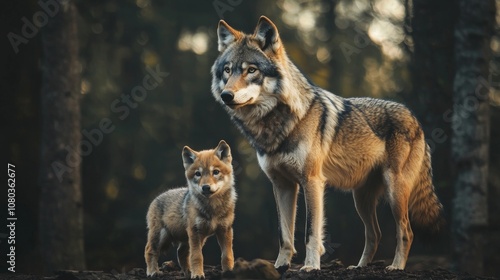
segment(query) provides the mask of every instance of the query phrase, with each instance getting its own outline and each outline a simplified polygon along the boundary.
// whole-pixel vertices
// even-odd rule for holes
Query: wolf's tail
[[[420,173],[410,196],[409,204],[410,218],[412,222],[412,226],[418,230],[430,235],[436,235],[444,225],[444,219],[442,213],[443,208],[435,192],[434,186],[432,182],[432,171],[430,149],[426,143],[426,149]]]

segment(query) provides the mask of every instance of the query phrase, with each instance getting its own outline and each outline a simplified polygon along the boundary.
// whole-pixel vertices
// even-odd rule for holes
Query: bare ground
[[[239,258],[235,264],[235,268],[233,272],[227,272],[223,274],[219,266],[204,266],[206,279],[289,279],[293,280],[302,279],[398,279],[479,279],[496,279],[494,278],[480,277],[465,273],[458,273],[439,268],[430,270],[398,271],[386,271],[384,261],[377,261],[366,267],[354,269],[347,269],[336,259],[322,265],[322,269],[318,271],[304,272],[299,271],[300,266],[295,264],[287,271],[280,275],[274,268],[271,262],[259,259],[248,262]],[[174,262],[165,262],[161,269],[165,273],[161,276],[153,277],[147,277],[143,268],[135,268],[126,273],[119,273],[115,270],[109,271],[58,271],[52,276],[21,275],[19,274],[0,274],[0,279],[27,280],[64,280],[68,279],[75,280],[95,280],[99,279],[106,280],[125,280],[162,279],[167,280],[180,279],[184,279],[182,272]]]

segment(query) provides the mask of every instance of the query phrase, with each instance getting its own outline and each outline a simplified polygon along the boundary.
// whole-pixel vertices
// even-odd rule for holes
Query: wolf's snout
[[[210,194],[211,192],[211,190],[210,185],[203,185],[202,188],[202,192],[205,194]]]
[[[234,97],[234,94],[232,92],[228,91],[223,91],[221,94],[221,98],[226,104],[232,101],[233,101]]]

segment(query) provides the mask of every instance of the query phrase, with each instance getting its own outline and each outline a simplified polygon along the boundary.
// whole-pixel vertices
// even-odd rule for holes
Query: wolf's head
[[[226,191],[232,188],[234,183],[233,169],[231,164],[232,158],[229,145],[223,140],[221,140],[216,148],[211,150],[206,150],[197,152],[186,146],[183,149],[182,154],[186,177],[189,189],[196,194],[201,194],[207,197]]]
[[[253,109],[260,108],[265,111],[269,110],[274,107],[279,99],[278,95],[282,90],[282,66],[287,58],[276,26],[266,17],[262,15],[253,34],[245,34],[230,27],[225,21],[221,20],[218,26],[218,49],[220,53],[212,68],[212,92],[216,100],[223,105],[229,112],[236,112],[252,106]]]

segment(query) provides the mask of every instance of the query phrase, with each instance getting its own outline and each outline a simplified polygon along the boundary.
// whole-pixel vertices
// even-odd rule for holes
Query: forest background
[[[197,150],[215,147],[222,138],[232,146],[239,199],[236,211],[234,247],[236,257],[274,259],[278,251],[277,218],[271,184],[259,168],[254,151],[212,97],[210,68],[217,55],[216,26],[221,18],[237,29],[252,33],[260,14],[271,18],[278,27],[289,56],[314,83],[343,97],[367,96],[394,100],[405,104],[418,116],[432,150],[434,183],[448,222],[439,241],[430,246],[416,238],[410,256],[443,259],[448,267],[484,275],[499,275],[500,219],[498,202],[500,197],[500,127],[500,65],[500,17],[495,14],[500,1],[334,0],[283,0],[273,1],[219,0],[209,1],[109,0],[68,1],[42,0],[38,1],[7,1],[2,12],[3,43],[1,76],[3,140],[7,152],[2,161],[15,165],[16,193],[16,266],[18,271],[36,273],[62,267],[125,270],[144,266],[143,252],[146,241],[145,215],[150,201],[162,191],[185,184],[180,151],[185,144]],[[339,258],[346,264],[356,264],[363,248],[363,225],[356,213],[351,194],[329,188],[326,194],[326,242],[331,249],[325,258]],[[389,207],[382,202],[378,209],[383,236],[376,259],[391,259],[395,246],[395,226]],[[64,129],[52,132],[63,136],[76,135],[69,146],[54,147],[55,136],[47,132],[48,119],[59,116]],[[304,206],[302,196],[299,202],[296,238],[299,252],[297,260],[302,260],[304,251]],[[52,88],[64,95],[61,84],[76,90],[67,91],[73,102],[59,103],[46,100]],[[214,238],[204,249],[207,264],[218,264],[219,252]],[[64,81],[65,71],[50,71],[65,60],[75,79]],[[6,258],[8,228],[0,231],[1,258]],[[58,42],[51,35],[60,33],[69,35]],[[45,156],[56,150],[54,157],[62,161],[48,160]],[[0,212],[7,216],[7,204]],[[164,260],[176,256],[171,252]],[[67,238],[77,242],[64,243]]]

